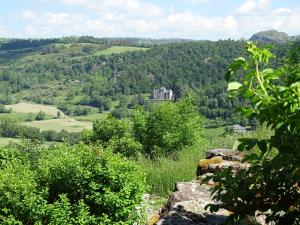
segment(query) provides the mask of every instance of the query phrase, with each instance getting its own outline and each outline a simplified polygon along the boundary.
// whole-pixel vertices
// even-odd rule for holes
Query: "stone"
[[[216,213],[211,213],[205,209],[206,204],[215,203],[217,202],[213,201],[209,190],[210,186],[202,184],[198,181],[192,181],[190,182],[177,182],[176,184],[175,191],[171,194],[169,198],[168,205],[169,210],[162,214],[160,219],[157,225],[219,225],[224,224],[229,213],[228,211],[222,210]]]
[[[199,177],[204,174],[210,173],[214,173],[218,171],[221,171],[230,167],[234,170],[233,171],[237,172],[238,170],[245,169],[249,168],[250,164],[246,163],[242,163],[238,161],[223,161],[222,163],[210,164],[209,163],[206,167],[202,167],[198,166],[197,169],[196,173],[197,177]]]
[[[232,161],[237,161],[241,162],[243,159],[245,155],[243,152],[235,151],[234,151],[230,149],[214,149],[207,151],[207,159],[210,159],[217,156],[222,157],[223,160]]]

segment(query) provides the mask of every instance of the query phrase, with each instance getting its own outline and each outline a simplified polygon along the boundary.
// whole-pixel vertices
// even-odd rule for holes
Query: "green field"
[[[37,113],[24,113],[12,112],[10,113],[0,113],[0,120],[7,119],[12,120],[18,122],[22,122],[30,120],[34,120],[35,116],[36,118]],[[46,114],[45,120],[46,118],[46,120],[50,119],[54,119],[54,116],[52,115]]]
[[[86,116],[78,116],[72,117],[75,119],[79,121],[86,121],[93,122],[94,120],[106,118],[106,117],[108,114],[108,112],[104,112],[102,113],[98,113],[90,114]]]
[[[10,105],[9,105],[4,106],[8,109],[12,109],[13,112],[22,113],[37,113],[40,111],[47,113],[45,114],[56,116],[58,111],[60,111],[57,107],[50,105],[46,105],[33,103],[27,102],[21,102],[16,104]],[[61,111],[61,115],[65,115],[62,113]]]
[[[205,131],[204,136],[209,139],[210,139],[223,135],[225,132],[225,127],[221,127],[217,128],[213,128],[205,129]]]
[[[75,118],[65,118],[61,119],[56,119],[40,121],[37,121],[25,123],[23,124],[25,125],[38,128],[42,131],[47,130],[51,130],[58,131],[65,130],[69,132],[79,132],[83,130],[84,129],[91,129],[92,125],[92,123],[90,122],[79,121],[74,119]]]
[[[139,51],[145,51],[149,49],[147,48],[136,47],[126,46],[113,46],[111,47],[101,51],[96,52],[95,55],[105,55],[118,54],[126,52]]]

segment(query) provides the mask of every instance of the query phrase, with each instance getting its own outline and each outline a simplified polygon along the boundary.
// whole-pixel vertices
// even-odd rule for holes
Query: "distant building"
[[[236,124],[237,125],[233,125],[232,128],[235,134],[236,133],[242,133],[247,132],[247,129],[244,127],[240,125]]]
[[[161,87],[161,88],[157,90],[153,90],[152,97],[153,100],[174,100],[175,98],[174,92],[170,89],[166,89],[165,87]]]

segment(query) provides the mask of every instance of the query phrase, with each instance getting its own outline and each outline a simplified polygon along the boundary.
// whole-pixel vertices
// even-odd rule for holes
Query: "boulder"
[[[232,161],[242,161],[245,155],[243,152],[235,151],[234,151],[230,149],[214,149],[207,151],[207,159],[210,159],[214,157],[222,157],[223,160]]]
[[[170,195],[168,203],[168,211],[162,213],[161,218],[156,225],[219,225],[224,224],[229,213],[228,211],[224,210],[220,211],[216,213],[211,213],[207,210],[205,208],[206,205],[212,203],[216,203],[212,200],[208,185],[203,184],[201,185],[199,181],[194,181],[190,182],[177,182],[176,185],[175,191]]]

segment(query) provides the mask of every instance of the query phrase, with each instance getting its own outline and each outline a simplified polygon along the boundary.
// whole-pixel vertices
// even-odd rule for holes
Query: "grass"
[[[8,109],[12,109],[13,112],[24,113],[37,113],[40,111],[44,112],[49,115],[56,116],[58,111],[60,111],[57,107],[50,105],[46,105],[33,103],[27,102],[21,102],[16,104],[10,105],[9,105],[4,106]],[[64,114],[61,111],[62,115]]]
[[[7,119],[12,120],[18,122],[23,122],[28,120],[29,119],[33,119],[36,117],[37,113],[24,113],[12,112],[10,113],[0,113],[0,120]],[[45,119],[53,119],[54,117],[53,115],[49,115],[47,113]]]
[[[225,133],[225,129],[224,127],[220,127],[218,128],[210,128],[205,130],[205,137],[209,139],[215,138],[215,137],[223,135]]]
[[[147,48],[136,47],[128,46],[113,46],[111,47],[101,51],[96,52],[95,55],[105,55],[118,54],[126,52],[139,51],[145,51],[149,49]]]
[[[11,142],[20,142],[20,139],[14,138],[10,138],[0,137],[0,147],[2,147],[6,146]]]
[[[86,116],[78,116],[72,117],[75,119],[79,121],[84,121],[93,122],[94,120],[106,118],[106,117],[108,114],[108,112],[104,112],[102,113],[96,113],[90,114]]]
[[[196,167],[197,163],[200,159],[204,157],[205,151],[209,149],[208,141],[203,140],[199,145],[191,147],[185,150],[180,154],[179,158],[175,160],[171,158],[165,157],[159,159],[155,161],[144,158],[140,159],[138,162],[141,167],[147,175],[147,183],[150,188],[150,193],[161,196],[166,196],[171,193],[174,188],[175,183],[178,181],[190,181],[196,179]]]
[[[40,121],[36,121],[32,122],[24,123],[25,125],[38,128],[42,131],[47,130],[51,130],[58,131],[58,132],[64,129],[65,130],[69,132],[79,132],[83,130],[84,129],[91,129],[92,124],[90,123],[92,122],[87,122],[75,120],[74,118],[65,118],[61,119],[56,119]]]
[[[224,128],[210,129],[206,129],[206,139],[205,139],[195,146],[184,149],[176,160],[168,157],[163,157],[155,161],[146,158],[142,158],[137,162],[147,175],[147,183],[150,188],[150,194],[158,195],[164,197],[168,196],[169,193],[173,191],[175,183],[178,181],[184,182],[189,181],[196,179],[196,166],[199,160],[205,157],[205,152],[211,149],[220,148],[232,149],[236,141],[240,138],[262,138],[260,139],[269,138],[272,133],[273,132],[263,127],[253,132],[249,132],[242,134],[231,134],[223,135]]]

